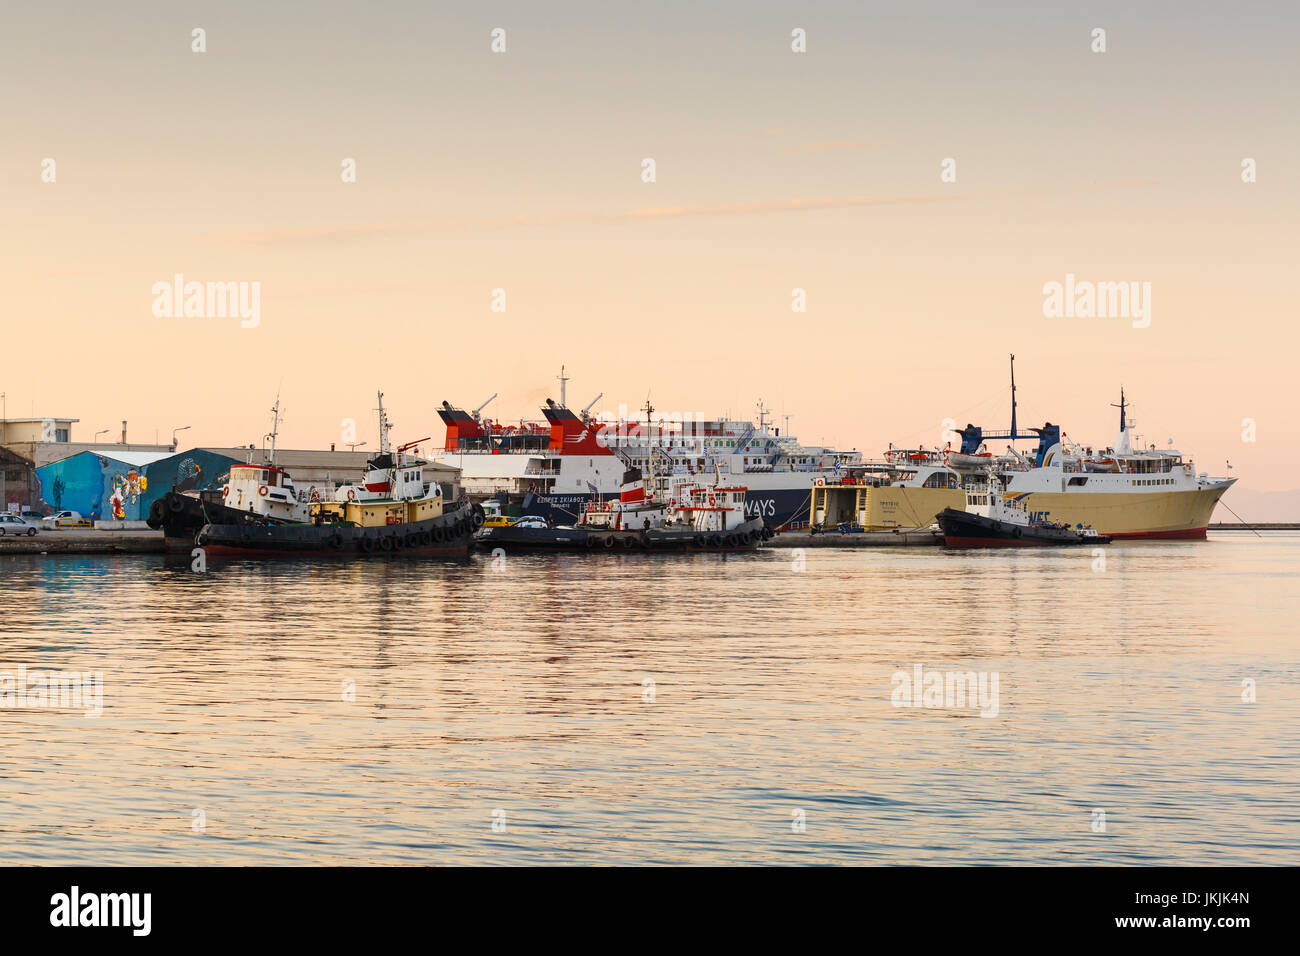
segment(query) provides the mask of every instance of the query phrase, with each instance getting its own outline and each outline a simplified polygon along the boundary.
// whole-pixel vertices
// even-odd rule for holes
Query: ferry
[[[601,395],[579,411],[567,407],[562,370],[560,400],[547,399],[542,411],[544,420],[507,423],[486,418],[480,413],[496,396],[469,412],[444,401],[437,411],[446,429],[444,448],[431,458],[461,470],[462,487],[477,501],[494,500],[511,513],[548,518],[558,525],[577,521],[590,503],[618,499],[622,474],[630,466],[655,475],[656,492],[665,493],[673,477],[701,476],[717,470],[726,480],[746,486],[745,516],[761,519],[774,529],[805,521],[814,482],[861,460],[860,453],[805,446],[769,422],[770,411],[759,402],[757,422],[721,418],[706,420],[655,420],[650,402],[645,403],[645,421],[601,421],[589,414]]]
[[[1112,446],[1100,450],[1070,442],[1059,426],[1049,422],[1025,435],[1016,435],[1014,406],[1011,432],[996,437],[1022,438],[1037,437],[1038,445],[1031,458],[1008,446],[1007,452],[975,468],[993,468],[1004,487],[1003,495],[1023,508],[1036,523],[1052,522],[1080,529],[1090,527],[1102,534],[1123,539],[1204,540],[1216,504],[1236,479],[1198,473],[1193,461],[1174,448],[1138,447],[1133,443],[1132,422],[1127,420],[1128,403],[1122,388],[1119,403],[1119,433]],[[990,435],[972,424],[957,432],[963,438],[959,454],[973,454]],[[969,482],[976,470],[950,454],[947,463]]]
[[[1178,450],[1135,445],[1124,389],[1120,390],[1118,437],[1110,448],[1096,449],[1071,442],[1059,426],[1048,421],[1041,427],[1018,432],[1014,359],[1012,354],[1010,431],[987,431],[973,424],[957,430],[961,447],[907,449],[890,447],[880,462],[861,463],[831,478],[817,477],[808,518],[811,530],[871,531],[930,526],[943,509],[965,510],[967,488],[980,485],[992,472],[1005,498],[1024,510],[1034,525],[1057,525],[1121,539],[1134,538],[1204,540],[1215,505],[1236,479],[1210,477]],[[1011,443],[998,455],[987,447],[992,439],[1037,441],[1033,455],[1020,454]]]

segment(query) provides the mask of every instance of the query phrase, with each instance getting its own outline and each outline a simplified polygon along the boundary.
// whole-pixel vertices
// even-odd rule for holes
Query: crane
[[[488,399],[470,413],[472,417],[477,423],[480,419],[480,412],[497,397],[499,393],[494,393]]]

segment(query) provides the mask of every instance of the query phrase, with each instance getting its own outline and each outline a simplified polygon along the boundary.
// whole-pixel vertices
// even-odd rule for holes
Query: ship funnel
[[[1047,421],[1042,428],[1032,428],[1031,430],[1039,435],[1039,444],[1036,452],[1035,463],[1037,467],[1042,467],[1049,451],[1055,446],[1059,445],[1061,440],[1060,427]]]
[[[962,435],[961,453],[969,455],[977,454],[983,441],[982,428],[968,423],[965,429],[956,429],[957,434]]]

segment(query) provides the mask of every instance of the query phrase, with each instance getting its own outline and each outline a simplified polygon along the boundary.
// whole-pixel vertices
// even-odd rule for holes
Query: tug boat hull
[[[1066,528],[1054,528],[1035,524],[1024,525],[945,507],[936,517],[944,538],[945,548],[1019,547],[1101,545],[1110,543],[1112,537],[1104,535],[1088,535]]]
[[[349,557],[384,556],[466,556],[470,548],[477,519],[471,506],[465,505],[455,510],[427,520],[375,527],[364,527],[334,524],[222,525],[206,524],[198,533],[196,543],[210,554],[253,557],[296,557],[315,555]]]
[[[146,523],[151,529],[163,531],[166,549],[170,552],[187,552],[195,546],[198,533],[206,524],[237,525],[254,524],[258,523],[258,516],[214,501],[205,501],[200,498],[173,491],[169,491],[153,503]]]

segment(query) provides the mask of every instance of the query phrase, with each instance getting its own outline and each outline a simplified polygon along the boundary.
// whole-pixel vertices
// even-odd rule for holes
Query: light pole
[[[177,445],[177,432],[191,428],[193,426],[186,425],[173,429],[172,441],[171,444],[173,453],[176,449]]]
[[[367,442],[365,441],[355,443],[349,443],[349,451],[354,451],[358,447],[364,446]]]
[[[97,443],[98,435],[101,434],[108,433],[111,429],[104,429],[96,432],[92,440],[92,444]]]

